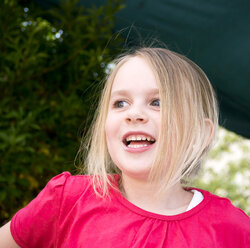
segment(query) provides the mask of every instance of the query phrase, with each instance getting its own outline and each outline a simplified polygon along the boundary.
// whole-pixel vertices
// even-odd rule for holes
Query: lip
[[[127,137],[131,135],[141,135],[148,136],[154,139],[156,139],[153,136],[145,132],[137,131],[133,131],[125,133],[122,139],[122,145],[125,150],[126,151],[132,153],[139,153],[144,152],[150,149],[154,146],[156,142],[147,146],[141,147],[136,148],[128,147],[123,143],[123,140]]]

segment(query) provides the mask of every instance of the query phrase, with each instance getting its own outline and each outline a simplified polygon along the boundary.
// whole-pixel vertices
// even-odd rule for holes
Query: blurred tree
[[[211,150],[210,155],[204,165],[201,175],[197,177],[194,183],[195,187],[202,188],[220,196],[229,198],[235,206],[240,208],[250,215],[250,145],[250,141],[224,129],[220,128],[219,133],[218,140],[213,150]]]
[[[0,127],[0,224],[6,221],[20,208],[27,204],[41,189],[51,177],[63,171],[68,170],[74,173],[73,161],[78,148],[77,130],[78,126],[88,126],[99,95],[102,80],[105,76],[105,69],[107,64],[120,51],[121,39],[112,33],[114,22],[114,14],[123,7],[121,0],[107,0],[104,6],[87,8],[78,5],[78,0],[65,0],[58,6],[50,10],[40,9],[28,1],[31,4],[20,5],[20,1],[14,0],[5,0],[0,3],[0,113],[1,118]]]

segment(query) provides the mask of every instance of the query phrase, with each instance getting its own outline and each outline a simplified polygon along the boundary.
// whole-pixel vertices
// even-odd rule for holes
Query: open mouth
[[[131,148],[135,148],[146,147],[151,145],[155,143],[156,142],[154,138],[148,135],[144,135],[140,134],[141,135],[130,135],[126,137],[123,139],[123,143],[128,147]]]

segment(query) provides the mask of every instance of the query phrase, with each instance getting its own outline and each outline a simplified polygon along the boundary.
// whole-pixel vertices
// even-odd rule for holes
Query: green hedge
[[[101,81],[105,75],[105,69],[107,64],[119,50],[122,40],[112,33],[114,22],[114,14],[122,8],[121,0],[111,0],[101,7],[84,8],[79,6],[77,0],[66,0],[52,10],[43,10],[34,5],[20,5],[18,0],[5,0],[0,2],[0,114],[1,118],[0,125],[0,225],[5,222],[20,208],[24,206],[36,195],[52,176],[66,170],[75,173],[74,158],[78,149],[80,137],[83,133],[80,127],[88,127],[99,93]]]

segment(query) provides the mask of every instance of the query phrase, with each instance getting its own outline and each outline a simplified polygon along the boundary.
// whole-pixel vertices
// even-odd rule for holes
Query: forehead
[[[133,57],[129,59],[128,59],[118,70],[114,79],[111,92],[123,90],[130,90],[139,91],[145,89],[149,90],[150,89],[154,89],[152,90],[158,89],[158,87],[153,70],[152,69],[145,59],[144,59],[140,57]]]

